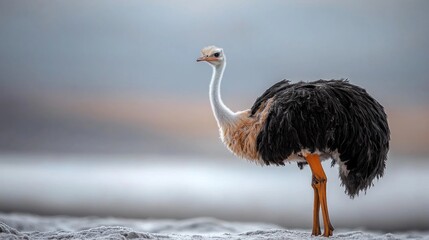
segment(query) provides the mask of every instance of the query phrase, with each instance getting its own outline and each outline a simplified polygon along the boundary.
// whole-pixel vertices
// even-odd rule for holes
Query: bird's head
[[[222,64],[224,60],[224,56],[223,49],[215,46],[210,46],[203,48],[201,51],[202,56],[197,59],[197,62],[205,61],[211,65],[216,66]]]

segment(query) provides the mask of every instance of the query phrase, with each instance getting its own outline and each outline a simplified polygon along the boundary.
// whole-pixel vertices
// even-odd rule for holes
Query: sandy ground
[[[145,220],[110,218],[101,218],[89,217],[81,218],[61,216],[53,217],[42,217],[33,215],[19,214],[0,214],[0,239],[120,239],[178,239],[182,240],[191,239],[303,239],[325,239],[322,237],[311,237],[309,230],[285,229],[275,225],[260,223],[250,223],[228,222],[210,218],[198,218],[182,220]],[[429,232],[385,233],[337,230],[331,239],[390,239],[429,239]]]

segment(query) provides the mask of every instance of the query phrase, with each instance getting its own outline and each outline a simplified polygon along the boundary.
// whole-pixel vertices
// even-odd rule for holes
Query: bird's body
[[[262,94],[256,101],[251,109],[234,113],[222,103],[220,92],[220,85],[225,65],[225,57],[222,49],[214,47],[208,47],[202,50],[203,56],[197,61],[206,61],[212,65],[214,69],[210,89],[210,98],[213,111],[219,126],[222,140],[231,151],[238,156],[266,165],[283,165],[287,162],[296,161],[301,168],[309,163],[312,173],[312,184],[314,191],[313,235],[320,235],[319,218],[319,208],[322,207],[323,219],[325,227],[324,236],[332,235],[333,228],[330,223],[326,198],[326,176],[320,163],[324,159],[332,159],[333,164],[337,163],[340,167],[340,177],[348,195],[352,197],[371,186],[374,178],[383,176],[389,145],[390,134],[385,112],[382,106],[363,89],[343,80],[337,80],[291,83],[285,80],[276,83]]]
[[[268,107],[268,113],[256,140],[257,150],[260,158],[267,164],[283,165],[286,159],[299,160],[299,165],[307,163],[303,157],[306,152],[319,154],[322,159],[330,158],[340,165],[340,176],[348,194],[352,196],[356,195],[359,191],[371,186],[372,180],[383,175],[389,143],[389,131],[383,107],[364,90],[343,80],[332,80],[328,81],[320,80],[313,82],[302,82],[291,84],[287,81],[278,82],[258,98],[251,110],[251,117],[257,116],[261,108],[266,108],[266,102],[270,103]]]

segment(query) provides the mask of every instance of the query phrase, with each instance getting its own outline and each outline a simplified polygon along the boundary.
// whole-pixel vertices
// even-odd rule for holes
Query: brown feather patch
[[[262,165],[265,163],[261,161],[260,155],[257,150],[257,137],[268,115],[271,104],[274,99],[271,98],[261,105],[257,112],[252,116],[250,110],[251,109],[240,112],[235,122],[233,123],[224,125],[220,128],[222,140],[228,148],[231,151],[237,156],[251,160]]]

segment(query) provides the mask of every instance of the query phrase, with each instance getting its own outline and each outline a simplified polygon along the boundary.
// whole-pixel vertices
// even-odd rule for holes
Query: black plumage
[[[275,84],[256,100],[251,110],[253,116],[267,100],[272,99],[267,119],[257,138],[257,150],[265,164],[284,165],[284,161],[292,154],[299,154],[304,148],[312,153],[317,151],[323,154],[332,156],[334,152],[338,152],[338,159],[333,159],[333,164],[337,161],[341,161],[346,166],[347,171],[340,171],[340,177],[347,193],[352,197],[371,186],[373,179],[383,175],[389,147],[390,133],[386,115],[382,106],[363,89],[344,80],[320,80],[312,82],[300,82],[292,84],[286,79]],[[307,162],[301,162],[297,164],[301,167]]]

